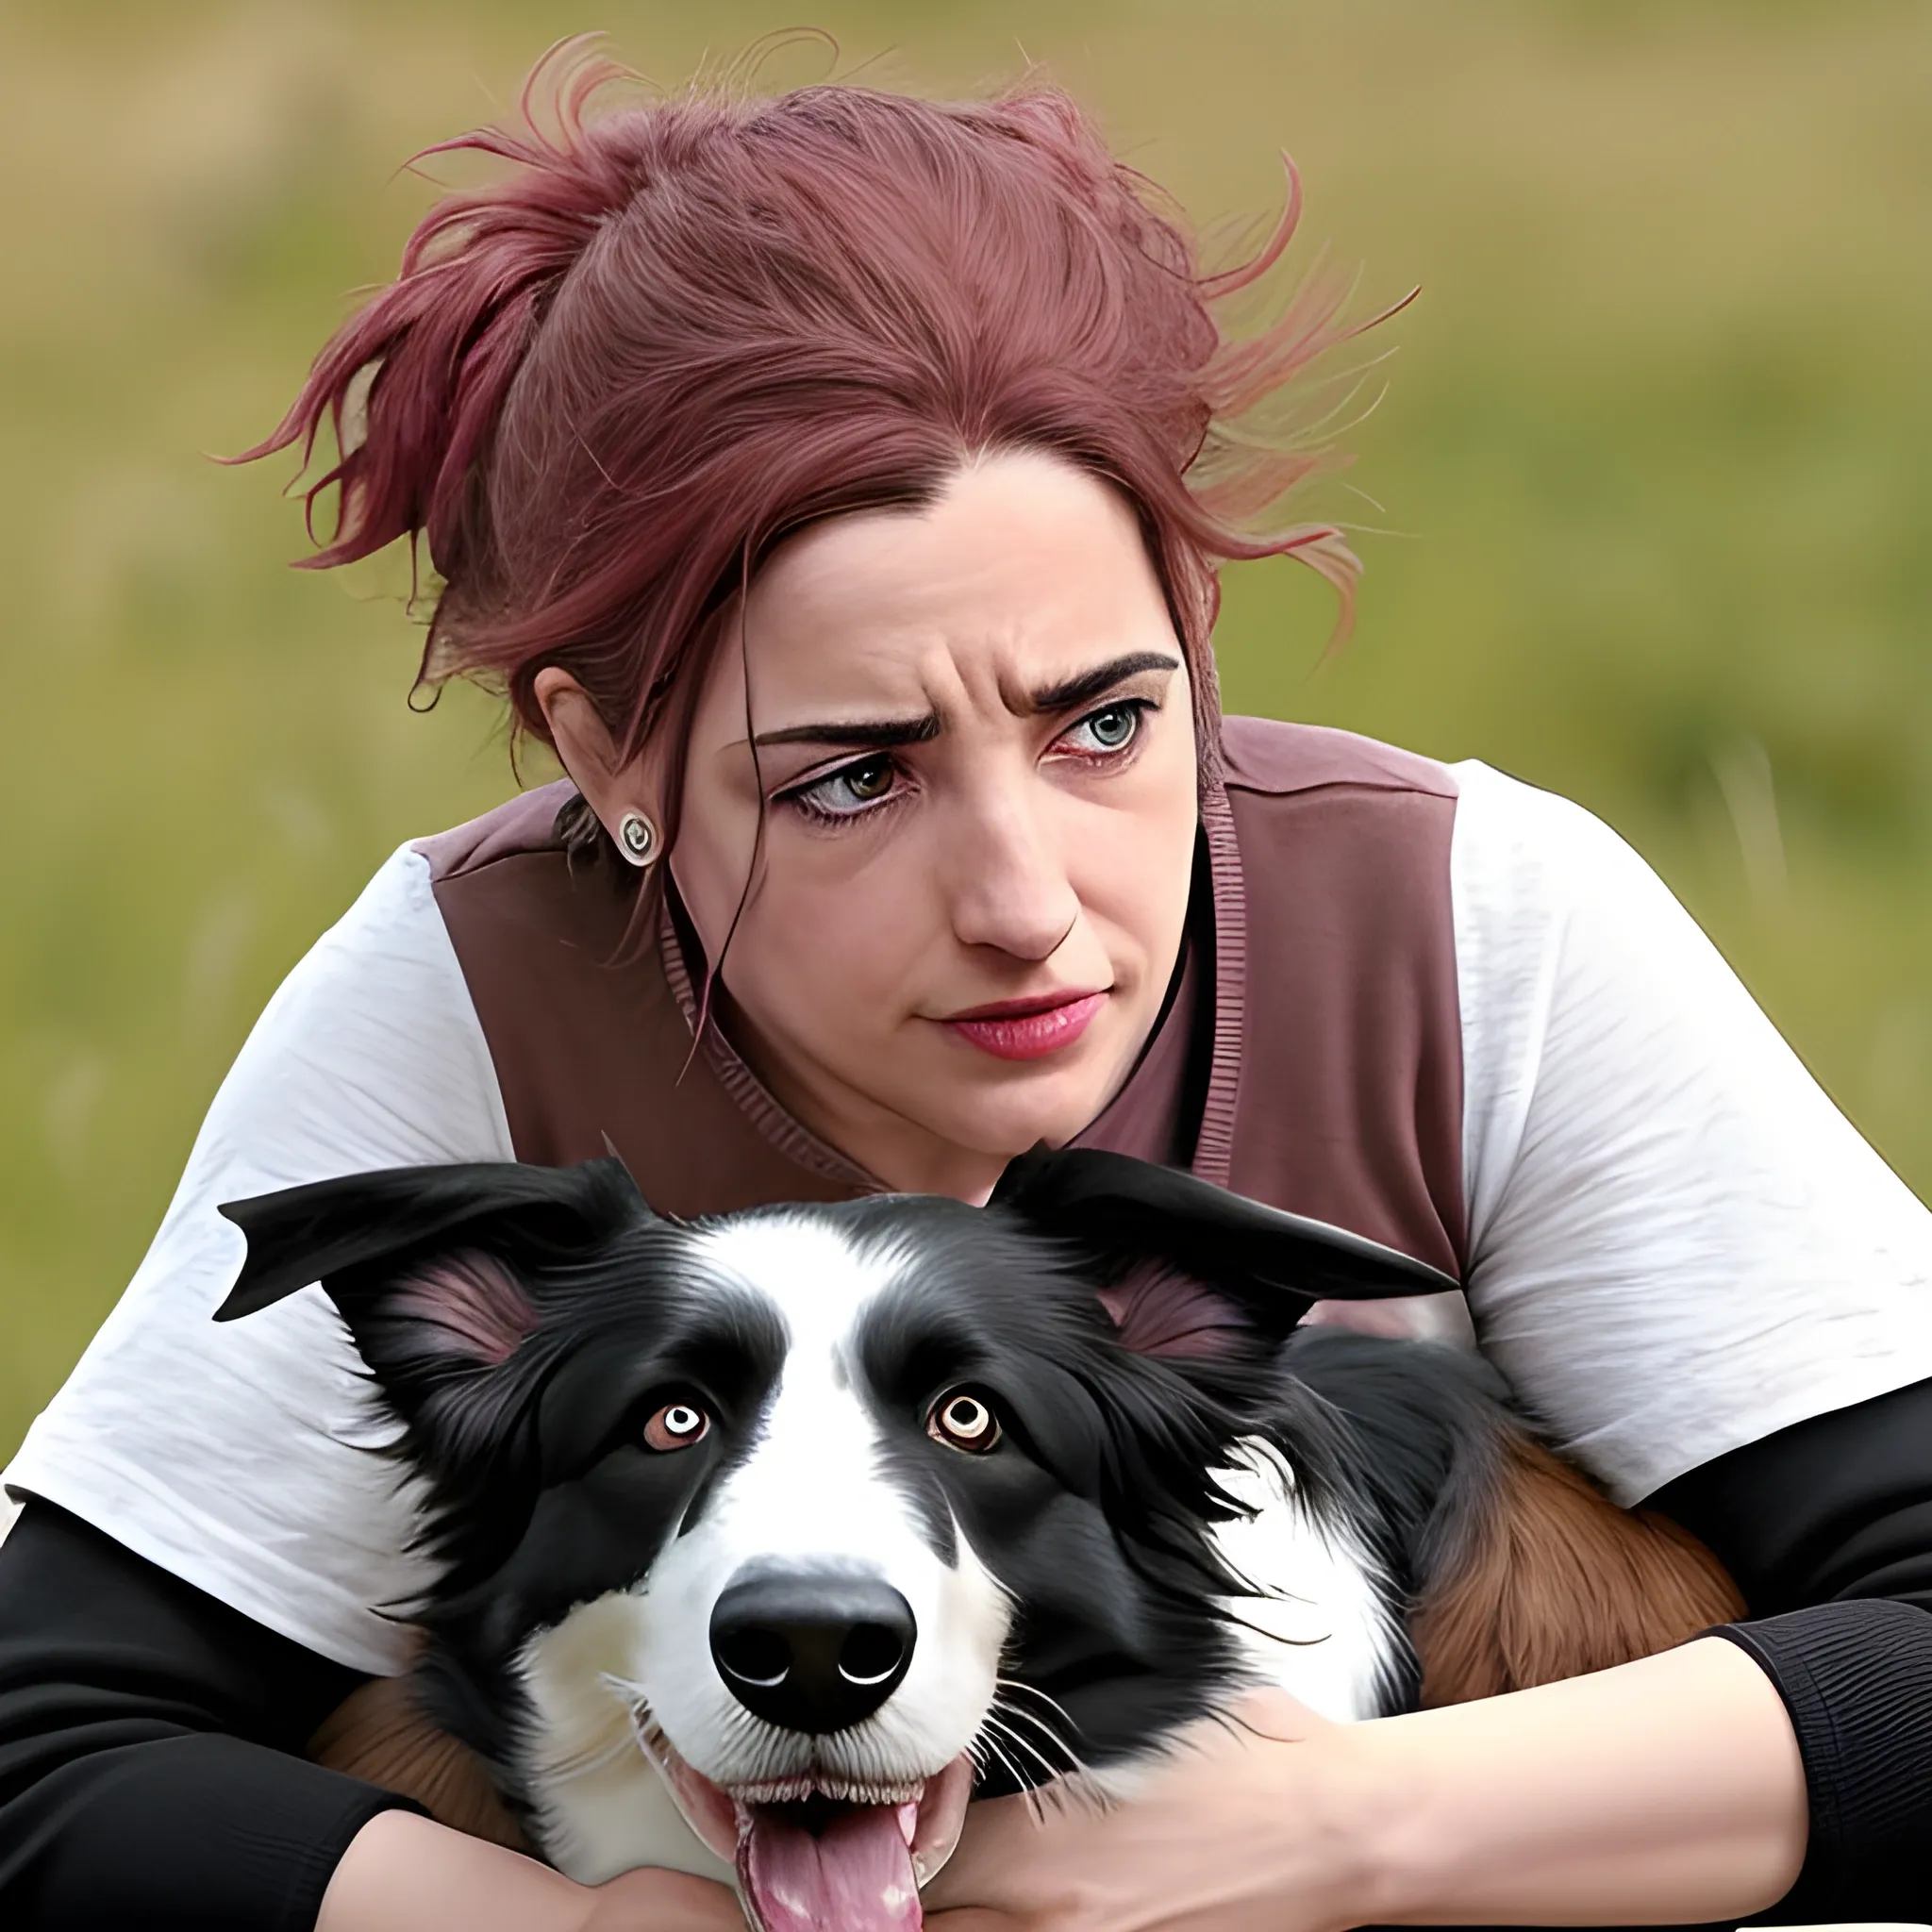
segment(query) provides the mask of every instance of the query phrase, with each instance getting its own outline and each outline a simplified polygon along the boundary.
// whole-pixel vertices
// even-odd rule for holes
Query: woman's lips
[[[1084,1033],[1108,998],[1106,991],[1045,1000],[1022,1000],[998,1003],[952,1017],[941,1023],[974,1046],[998,1058],[1019,1062],[1041,1058],[1074,1043]]]

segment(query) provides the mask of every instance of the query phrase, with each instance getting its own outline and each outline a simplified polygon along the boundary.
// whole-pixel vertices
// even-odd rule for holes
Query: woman
[[[600,68],[575,65],[558,87],[557,132],[469,136],[514,171],[430,215],[387,289],[327,348],[271,449],[333,427],[345,442],[332,564],[421,530],[441,580],[425,668],[494,677],[572,780],[397,854],[272,1001],[212,1108],[174,1205],[135,1283],[8,1474],[25,1508],[0,1556],[0,1892],[13,1925],[730,1928],[734,1901],[696,1879],[642,1872],[592,1892],[292,1755],[363,1675],[398,1667],[401,1636],[380,1608],[411,1593],[410,1518],[359,1423],[353,1360],[316,1296],[225,1329],[208,1324],[240,1258],[217,1203],[324,1174],[410,1161],[624,1154],[656,1204],[683,1213],[889,1186],[984,1198],[1008,1158],[1043,1140],[1122,1147],[1357,1228],[1460,1274],[1485,1346],[1615,1494],[1672,1510],[1731,1564],[1757,1619],[1594,1678],[1347,1729],[1275,1700],[1107,1818],[988,1806],[928,1899],[945,1927],[1257,1926],[1917,1916],[1932,1790],[1932,1221],[1837,1114],[1642,863],[1583,812],[1474,765],[1449,769],[1344,735],[1218,718],[1208,641],[1218,558],[1285,552],[1348,585],[1352,560],[1330,528],[1240,537],[1310,464],[1247,433],[1299,368],[1343,333],[1320,289],[1253,341],[1224,340],[1211,305],[1271,264],[1216,282],[1059,95],[951,108],[830,87],[748,106],[698,97],[587,119]]]

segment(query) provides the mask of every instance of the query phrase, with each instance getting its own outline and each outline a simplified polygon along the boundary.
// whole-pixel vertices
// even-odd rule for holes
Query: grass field
[[[1308,180],[1307,239],[1364,262],[1363,302],[1424,292],[1386,335],[1388,400],[1355,438],[1367,582],[1357,641],[1324,667],[1324,598],[1286,565],[1233,573],[1221,644],[1231,705],[1353,725],[1446,757],[1479,756],[1580,798],[1631,836],[1692,907],[1838,1099],[1922,1192],[1932,1180],[1932,11],[1919,0],[1254,0],[867,6],[826,0],[841,71],[930,91],[974,90],[1037,60],[1102,110],[1118,143],[1204,219],[1271,207],[1287,146]],[[269,425],[353,287],[382,278],[431,190],[396,165],[412,149],[498,110],[549,40],[589,26],[663,83],[795,17],[768,6],[320,0],[15,0],[1,13],[0,539],[8,726],[0,797],[0,1449],[10,1445],[111,1304],[160,1212],[207,1099],[267,991],[396,842],[492,803],[511,783],[491,707],[460,691],[427,717],[406,706],[418,643],[394,558],[337,580],[286,570],[301,531],[275,473],[210,465]],[[803,47],[774,58],[774,81],[822,77],[830,57]]]

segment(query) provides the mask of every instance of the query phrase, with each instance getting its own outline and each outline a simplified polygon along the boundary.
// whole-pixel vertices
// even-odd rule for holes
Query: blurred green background
[[[1274,207],[1284,146],[1307,177],[1306,240],[1365,262],[1364,303],[1424,289],[1386,337],[1389,398],[1354,438],[1368,574],[1356,641],[1324,666],[1325,594],[1286,564],[1234,572],[1221,642],[1230,705],[1349,724],[1445,757],[1478,756],[1582,799],[1632,837],[1693,908],[1840,1102],[1922,1193],[1932,1181],[1932,9],[1922,0],[1170,0],[872,6],[823,0],[808,15],[839,38],[839,71],[925,91],[974,91],[1037,61],[1099,109],[1119,146],[1205,221]],[[8,1448],[108,1307],[160,1212],[211,1090],[269,990],[396,842],[488,807],[512,783],[491,707],[461,691],[426,717],[406,707],[418,646],[396,558],[336,578],[287,570],[302,541],[281,464],[230,472],[205,459],[265,430],[355,287],[384,278],[432,190],[396,167],[411,150],[500,110],[552,38],[603,26],[618,55],[667,85],[794,18],[767,5],[554,0],[9,0],[0,13],[0,535],[8,726],[0,786],[0,1448]],[[799,48],[774,60],[774,83],[824,77],[828,57]]]

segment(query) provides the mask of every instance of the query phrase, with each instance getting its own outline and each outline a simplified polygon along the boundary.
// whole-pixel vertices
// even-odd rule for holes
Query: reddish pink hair
[[[1300,211],[1298,181],[1270,243],[1241,270],[1204,275],[1191,239],[1065,94],[1035,86],[989,103],[943,104],[840,85],[750,101],[708,93],[591,111],[620,70],[565,42],[531,75],[517,125],[474,131],[427,152],[476,151],[512,163],[506,179],[439,202],[408,242],[400,275],[336,333],[282,424],[251,458],[333,433],[340,458],[306,496],[338,491],[333,536],[309,563],[334,566],[420,533],[441,581],[423,667],[426,678],[475,675],[506,690],[521,729],[545,734],[531,682],[548,663],[569,670],[633,753],[667,717],[680,739],[724,607],[774,543],[809,522],[848,510],[924,505],[971,454],[1015,447],[1049,452],[1113,483],[1136,506],[1193,675],[1204,758],[1211,766],[1218,721],[1209,642],[1220,559],[1291,554],[1336,586],[1346,629],[1358,564],[1334,525],[1265,528],[1267,513],[1329,454],[1242,432],[1241,422],[1325,350],[1365,325],[1341,320],[1347,281],[1318,273],[1258,334],[1232,341],[1216,323],[1215,305],[1263,276],[1286,248]]]

